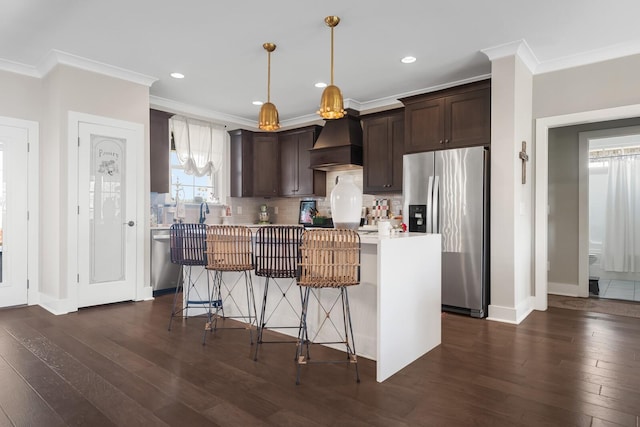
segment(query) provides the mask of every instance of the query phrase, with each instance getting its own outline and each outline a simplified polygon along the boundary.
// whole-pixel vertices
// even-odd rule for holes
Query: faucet
[[[200,208],[200,212],[199,223],[201,224],[205,223],[206,218],[206,214],[209,214],[210,212],[208,205],[206,201],[205,201],[201,203]],[[204,207],[204,212],[203,210]]]

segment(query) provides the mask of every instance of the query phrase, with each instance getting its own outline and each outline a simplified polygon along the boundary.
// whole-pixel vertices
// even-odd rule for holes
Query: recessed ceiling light
[[[416,58],[412,56],[407,56],[403,58],[402,57],[401,62],[407,64],[412,63],[416,61]]]
[[[170,76],[176,79],[183,79],[185,76],[183,74],[176,72],[174,72],[170,74]]]
[[[318,82],[317,84],[316,82],[314,86],[318,88],[324,88],[328,85],[326,83],[322,82]]]
[[[258,106],[264,105],[263,104],[263,102],[261,101],[253,101],[252,104]]]

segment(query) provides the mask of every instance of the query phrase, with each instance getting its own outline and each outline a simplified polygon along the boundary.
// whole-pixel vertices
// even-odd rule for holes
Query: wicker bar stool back
[[[300,226],[265,226],[259,228],[256,233],[255,246],[255,258],[256,262],[255,271],[256,276],[265,277],[264,291],[260,316],[258,323],[257,343],[253,360],[257,360],[259,348],[264,343],[296,343],[296,339],[284,340],[273,340],[265,341],[263,333],[267,329],[298,329],[301,310],[301,301],[302,295],[301,288],[295,286],[298,266],[298,252],[301,238],[304,228]],[[271,325],[267,326],[272,316],[280,306],[279,319],[284,325]],[[269,285],[274,284],[277,295],[273,291],[269,303],[271,310],[268,314]]]
[[[334,362],[355,364],[356,380],[360,383],[347,288],[360,283],[360,237],[356,231],[344,229],[322,230],[307,230],[303,233],[300,248],[299,269],[297,283],[303,289],[302,310],[301,314],[296,357],[297,371],[296,384],[300,384],[300,374],[301,366],[311,363],[330,363]],[[344,344],[347,352],[346,360],[310,360],[310,348],[311,344]],[[317,303],[317,308],[323,312],[318,313],[319,325],[308,324],[307,317],[309,310],[309,301],[312,296]],[[337,295],[330,299],[328,294],[320,295],[318,291],[324,288],[337,288]],[[331,316],[331,310],[339,305],[342,309],[342,316]],[[323,333],[323,329],[329,329],[333,327],[333,336],[338,338],[332,340],[328,334]],[[313,327],[312,336],[308,334]]]
[[[252,280],[250,272],[254,269],[254,263],[252,245],[252,234],[249,228],[244,226],[220,225],[211,225],[207,227],[206,239],[207,269],[215,274],[210,297],[212,309],[212,315],[205,326],[205,331],[214,331],[221,328],[230,329],[249,329],[251,345],[253,343],[253,334],[252,329],[257,326],[257,320],[255,300]],[[218,327],[218,318],[227,319],[240,319],[245,321],[245,326],[224,326]],[[241,272],[228,283],[223,277],[223,272]],[[238,301],[241,297],[242,292],[246,300],[246,311],[241,307]],[[243,276],[245,285],[243,293],[238,285]],[[225,314],[225,302],[227,306],[228,313]]]
[[[192,276],[192,266],[206,266],[207,260],[205,251],[206,243],[206,224],[173,224],[170,228],[170,254],[171,262],[181,266],[173,303],[168,329],[170,331],[174,317],[181,315],[187,318],[189,308],[205,308],[210,317],[210,287],[207,274],[207,288],[206,295],[197,288],[196,283],[204,269],[197,276]],[[182,289],[183,302],[178,309],[178,296]]]

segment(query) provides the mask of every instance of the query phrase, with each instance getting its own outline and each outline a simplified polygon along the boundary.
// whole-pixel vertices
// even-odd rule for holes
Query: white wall
[[[492,105],[491,166],[491,200],[490,275],[491,297],[489,308],[489,319],[518,323],[527,316],[532,309],[532,222],[531,163],[527,164],[528,176],[526,184],[521,183],[521,161],[517,158],[522,146],[522,141],[526,141],[530,155],[532,147],[532,124],[531,120],[532,92],[532,75],[519,56],[515,53],[504,57],[492,59]]]
[[[537,297],[536,308],[546,309],[548,248],[547,243],[547,206],[548,200],[547,183],[548,151],[551,143],[548,139],[549,131],[554,128],[636,117],[640,116],[640,86],[637,79],[640,74],[640,54],[626,57],[534,76],[533,87],[533,117],[536,121],[536,149],[538,153],[536,168],[536,181],[535,276],[535,284]]]
[[[143,124],[145,128],[145,156],[139,163],[146,178],[144,194],[148,194],[149,180],[149,91],[147,86],[70,67],[59,65],[41,79],[0,71],[0,115],[36,121],[40,123],[40,247],[40,283],[41,303],[54,311],[64,311],[67,294],[67,284],[74,280],[76,272],[66,271],[67,229],[67,197],[69,193],[67,183],[68,111],[74,111],[119,119]],[[148,237],[141,244],[145,244],[145,259],[148,259]],[[141,197],[139,202],[148,204],[148,197]],[[145,284],[149,280],[146,267]]]
[[[0,70],[0,116],[9,117],[40,122],[41,120],[43,108],[43,85],[41,79],[25,76],[18,74]]]
[[[580,112],[591,111],[628,105],[635,105],[640,104],[640,84],[638,84],[638,77],[640,70],[640,54],[549,73],[535,75],[533,81],[533,118],[557,116]]]

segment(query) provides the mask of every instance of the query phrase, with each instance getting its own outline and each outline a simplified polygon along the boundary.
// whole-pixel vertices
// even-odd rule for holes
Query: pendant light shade
[[[280,128],[278,112],[274,104],[270,102],[270,54],[276,49],[276,45],[272,43],[264,43],[263,47],[268,53],[268,81],[267,102],[262,105],[259,114],[259,123],[258,127],[262,130],[269,131],[274,131]]]
[[[317,112],[323,119],[337,119],[341,118],[345,115],[343,98],[340,89],[334,85],[334,27],[338,25],[340,21],[340,18],[336,16],[327,16],[324,21],[331,29],[331,84],[324,89],[321,99],[319,111]]]

